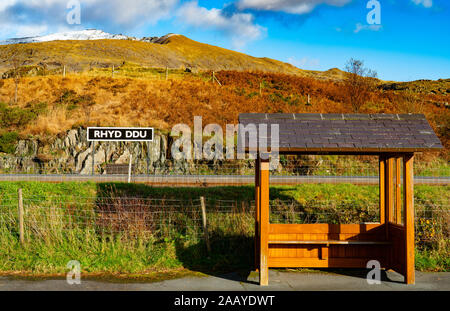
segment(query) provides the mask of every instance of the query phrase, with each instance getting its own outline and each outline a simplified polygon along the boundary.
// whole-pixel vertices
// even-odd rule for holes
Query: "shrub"
[[[47,103],[28,103],[25,108],[15,107],[8,107],[8,105],[4,103],[0,103],[0,127],[6,128],[9,127],[14,127],[18,128],[26,125],[30,122],[34,120],[41,114],[45,112],[47,108]]]
[[[11,153],[13,153],[15,145],[20,135],[16,132],[6,132],[2,134],[0,134],[0,152]]]
[[[63,89],[60,93],[59,98],[59,104],[61,105],[65,105],[69,111],[72,110],[79,108],[80,106],[84,107],[86,106],[90,106],[94,104],[93,99],[91,95],[78,95],[75,91],[67,89]]]

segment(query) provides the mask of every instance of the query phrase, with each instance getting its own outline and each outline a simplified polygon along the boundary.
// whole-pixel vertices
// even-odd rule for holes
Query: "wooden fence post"
[[[20,242],[23,246],[24,242],[24,214],[23,201],[22,190],[20,187],[18,190],[18,206],[19,226],[19,234]]]
[[[205,239],[206,244],[208,253],[211,253],[211,248],[209,239],[208,226],[207,222],[206,211],[205,199],[202,195],[200,198],[200,199],[202,214],[203,228]]]

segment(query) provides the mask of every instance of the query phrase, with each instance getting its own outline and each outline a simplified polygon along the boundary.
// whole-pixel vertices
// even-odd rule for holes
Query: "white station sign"
[[[153,141],[154,133],[154,128],[136,128],[114,127],[87,127],[87,140],[90,141]]]

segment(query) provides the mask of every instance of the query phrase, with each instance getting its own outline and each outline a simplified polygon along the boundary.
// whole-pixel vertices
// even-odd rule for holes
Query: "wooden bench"
[[[386,245],[391,244],[391,242],[385,241],[369,241],[347,240],[310,240],[300,241],[294,240],[296,241],[288,240],[279,240],[275,241],[269,241],[269,244],[304,244],[327,245]]]
[[[281,245],[279,244],[290,245],[320,245],[320,260],[327,260],[329,257],[329,246],[332,245],[388,245],[392,242],[384,241],[369,241],[347,240],[301,240],[303,241],[295,240],[279,240],[273,241],[274,240],[267,242],[272,245],[276,244]]]

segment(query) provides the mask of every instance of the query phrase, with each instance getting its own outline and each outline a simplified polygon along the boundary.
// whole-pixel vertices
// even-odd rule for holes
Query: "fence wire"
[[[308,156],[280,156],[279,165],[271,171],[271,183],[278,183],[339,183],[376,184],[378,180],[378,158],[374,156],[327,156],[312,155]],[[163,161],[152,162],[134,155],[133,160],[132,180],[136,182],[145,182],[175,184],[228,183],[252,183],[254,178],[254,160],[178,161],[167,159]],[[2,155],[0,159],[0,180],[12,181],[17,180],[62,181],[83,181],[87,180],[104,181],[127,181],[128,168],[122,164],[122,171],[108,171],[108,166],[113,163],[103,162],[95,162],[93,171],[90,162],[86,162],[83,166],[67,161],[41,162],[31,158]],[[450,184],[450,164],[443,160],[429,161],[417,159],[414,166],[415,182],[426,184]]]
[[[109,235],[118,235],[129,238],[135,238],[143,236],[159,239],[176,238],[202,239],[205,235],[202,219],[202,199],[178,199],[123,197],[73,197],[67,200],[59,196],[44,197],[36,195],[23,197],[25,235],[28,240],[54,240],[65,239],[74,234],[85,234],[102,236]],[[323,223],[338,224],[379,222],[379,209],[377,202],[346,200],[334,203],[330,200],[316,201],[312,203],[303,203],[293,200],[270,200],[270,223]],[[219,238],[234,235],[250,237],[254,235],[254,224],[255,210],[254,201],[207,199],[205,201],[206,218],[210,236]],[[415,203],[416,244],[423,247],[441,247],[443,242],[448,248],[450,233],[450,203],[444,200],[431,201],[418,199]],[[0,234],[18,234],[19,219],[17,196],[2,194],[0,204]]]

